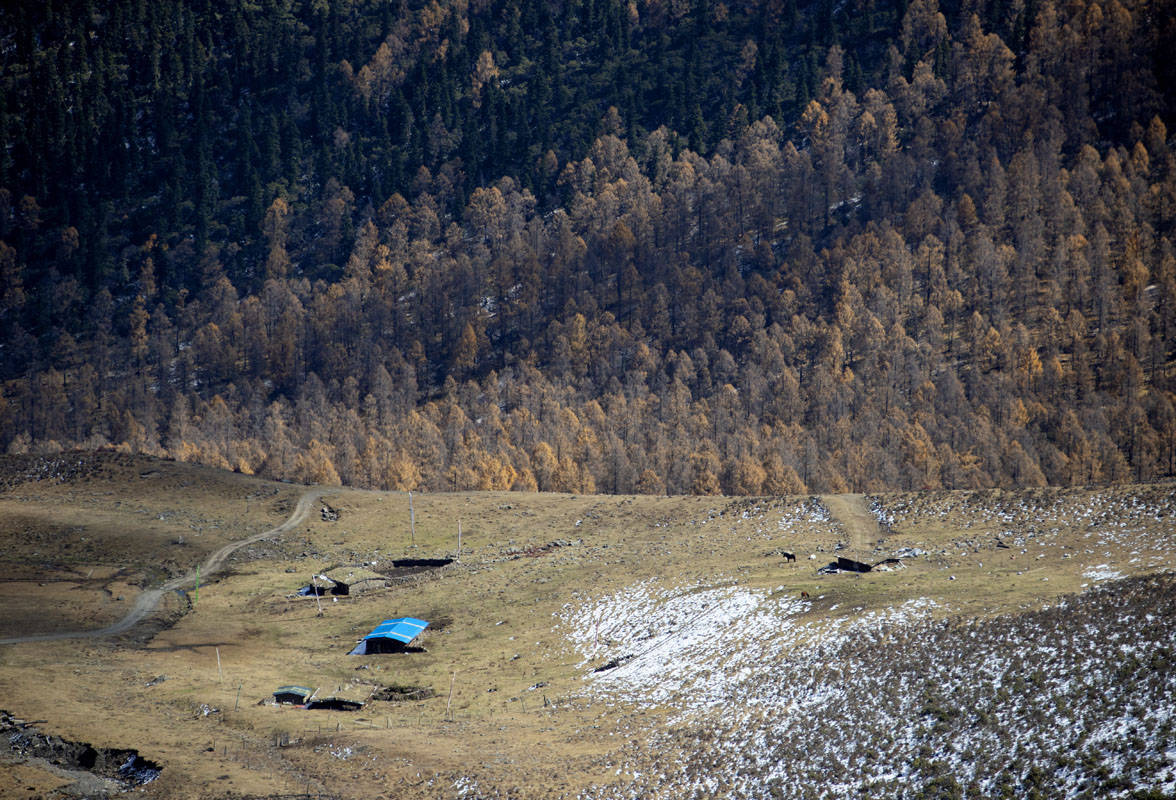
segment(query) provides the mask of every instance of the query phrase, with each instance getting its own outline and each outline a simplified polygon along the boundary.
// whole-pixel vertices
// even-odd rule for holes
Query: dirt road
[[[842,495],[825,495],[820,498],[833,517],[844,527],[850,539],[850,545],[854,550],[869,551],[884,538],[884,532],[879,525],[877,520],[870,511],[864,495],[860,494],[846,494]]]
[[[324,493],[325,489],[313,488],[303,493],[290,517],[281,525],[224,546],[210,555],[201,565],[198,571],[194,570],[183,576],[171,580],[158,587],[145,590],[137,597],[131,609],[121,620],[107,627],[95,630],[59,632],[1,639],[0,645],[79,638],[99,638],[121,634],[129,630],[153,611],[165,594],[180,589],[195,587],[197,574],[207,577],[212,576],[222,568],[230,555],[240,548],[289,530],[303,521]]]

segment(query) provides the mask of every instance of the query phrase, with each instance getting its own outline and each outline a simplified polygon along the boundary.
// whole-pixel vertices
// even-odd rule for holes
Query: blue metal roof
[[[384,620],[363,639],[390,638],[408,644],[415,638],[428,626],[429,622],[419,619],[407,617],[403,618]]]

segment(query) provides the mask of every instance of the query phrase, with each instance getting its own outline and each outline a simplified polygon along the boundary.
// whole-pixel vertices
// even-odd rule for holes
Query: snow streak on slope
[[[788,660],[794,667],[811,662],[824,649],[813,641],[818,638],[838,641],[875,626],[921,618],[934,603],[928,599],[916,600],[883,612],[806,624],[801,617],[812,605],[779,589],[774,593],[737,587],[711,588],[696,586],[670,591],[651,580],[580,607],[566,606],[560,615],[561,628],[583,656],[582,668],[608,668],[587,673],[585,693],[598,698],[620,698],[643,706],[673,705],[683,720],[697,712],[722,706],[735,699],[742,684],[759,678],[765,665]]]
[[[565,607],[561,618],[569,638],[584,657],[581,667],[616,665],[588,675],[589,693],[599,697],[616,697],[640,704],[660,705],[690,698],[684,709],[694,710],[710,707],[727,700],[726,684],[752,667],[790,616],[800,613],[808,604],[791,599],[768,603],[766,592],[735,588],[692,587],[670,592],[648,581],[581,608]]]
[[[672,590],[649,583],[560,613],[560,624],[584,656],[585,696],[603,701],[624,700],[676,708],[673,725],[634,738],[625,758],[614,766],[629,780],[585,793],[585,798],[708,797],[762,798],[932,795],[1023,796],[1035,790],[1043,797],[1127,797],[1136,790],[1176,793],[1176,579],[1165,576],[1111,583],[1040,612],[969,623],[932,620],[926,600],[859,617],[809,621],[803,601],[737,587]],[[594,674],[586,668],[616,660],[620,666]]]

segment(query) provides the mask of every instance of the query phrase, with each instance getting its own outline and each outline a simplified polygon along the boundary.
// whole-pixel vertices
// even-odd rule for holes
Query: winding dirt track
[[[121,620],[105,628],[83,631],[58,632],[0,639],[0,645],[80,638],[99,638],[117,635],[129,630],[154,610],[164,595],[170,592],[195,586],[197,569],[173,579],[156,588],[144,590],[136,599],[131,609]],[[227,544],[210,555],[200,566],[199,573],[205,576],[211,576],[220,570],[230,555],[240,548],[284,532],[301,523],[324,493],[324,489],[312,488],[302,494],[291,516],[281,525],[238,541]]]

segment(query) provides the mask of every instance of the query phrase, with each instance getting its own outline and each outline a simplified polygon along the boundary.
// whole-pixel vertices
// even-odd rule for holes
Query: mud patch
[[[436,696],[435,690],[427,686],[393,685],[381,687],[373,695],[373,700],[396,702],[415,701],[427,699]]]
[[[311,710],[352,711],[357,711],[363,708],[364,703],[355,700],[333,697],[326,697],[319,699],[314,699],[305,704],[304,708]]]
[[[379,570],[382,574],[392,579],[409,578],[440,569],[454,562],[453,558],[405,558],[392,560],[392,568]]]
[[[453,558],[407,558],[393,560],[393,567],[397,569],[433,569],[445,566],[453,562]]]
[[[139,755],[138,751],[131,749],[107,748],[96,747],[88,743],[71,741],[58,736],[45,734],[32,725],[4,711],[0,711],[0,739],[7,747],[6,755],[27,761],[42,762],[70,773],[83,772],[105,780],[108,788],[115,792],[125,791],[154,781],[162,772],[161,766]],[[88,794],[94,787],[87,787]]]

